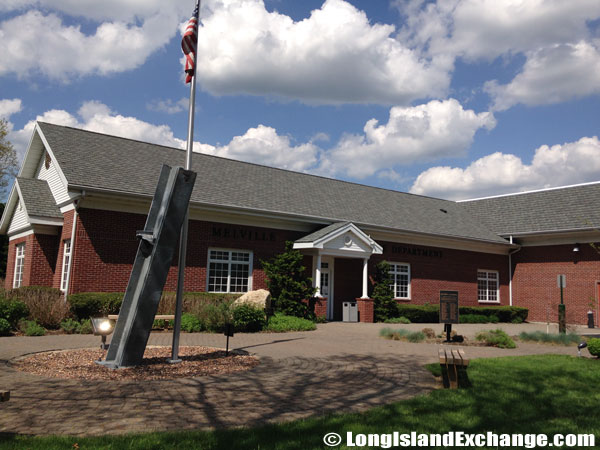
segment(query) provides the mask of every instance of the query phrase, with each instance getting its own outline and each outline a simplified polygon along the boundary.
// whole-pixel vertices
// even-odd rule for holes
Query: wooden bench
[[[154,319],[157,320],[174,320],[175,315],[155,315]],[[110,314],[112,315],[108,315],[108,319],[115,320],[119,319],[118,318],[118,315]]]
[[[10,397],[10,391],[0,391],[0,402],[5,402],[9,401]]]
[[[442,372],[444,387],[455,389],[459,387],[464,387],[468,385],[468,378],[466,374],[466,370],[469,364],[469,360],[466,356],[464,350],[460,348],[457,349],[441,348],[439,350],[439,359]]]

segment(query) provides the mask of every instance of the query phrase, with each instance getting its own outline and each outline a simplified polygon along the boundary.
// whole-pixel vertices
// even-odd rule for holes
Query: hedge
[[[124,294],[122,293],[103,293],[92,292],[88,293],[82,293],[69,295],[68,299],[71,306],[71,311],[78,320],[81,320],[100,315],[118,314],[121,306]]]
[[[528,308],[504,306],[490,307],[481,307],[459,306],[459,314],[471,315],[496,316],[499,322],[515,323],[516,322],[520,323],[525,321],[528,315]],[[406,317],[413,323],[439,323],[439,305],[412,305],[398,304],[398,316]]]

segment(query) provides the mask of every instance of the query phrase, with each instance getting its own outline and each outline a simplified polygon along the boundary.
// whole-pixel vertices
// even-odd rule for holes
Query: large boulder
[[[243,304],[247,304],[253,306],[257,308],[266,310],[271,307],[271,296],[269,291],[264,289],[260,289],[245,293],[240,297],[235,300],[233,304],[235,306]]]

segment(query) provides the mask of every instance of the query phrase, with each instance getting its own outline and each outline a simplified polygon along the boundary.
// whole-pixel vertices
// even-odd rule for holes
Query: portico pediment
[[[349,222],[339,222],[325,227],[299,239],[294,244],[294,249],[317,249],[319,253],[339,256],[360,257],[370,256],[372,254],[381,254],[383,250],[381,246],[361,230],[355,225]]]

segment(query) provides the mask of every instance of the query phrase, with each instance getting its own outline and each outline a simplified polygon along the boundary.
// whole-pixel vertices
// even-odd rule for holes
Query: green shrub
[[[105,316],[109,314],[118,314],[123,300],[123,293],[97,293],[92,292],[88,293],[81,293],[69,295],[68,299],[71,311],[78,320],[82,320],[97,316]]]
[[[439,323],[439,305],[412,305],[398,304],[397,307],[398,315],[407,318],[413,323]]]
[[[392,318],[385,319],[384,323],[397,324],[410,324],[411,322],[409,319],[403,316],[400,317]]]
[[[277,313],[270,318],[266,330],[274,332],[301,331],[310,331],[316,329],[316,325],[313,321],[293,316],[287,316],[280,313]]]
[[[390,265],[385,261],[381,261],[376,265],[375,284],[371,297],[373,298],[374,322],[384,322],[387,320],[398,316],[398,310],[397,303],[394,299],[394,293],[391,286],[392,284],[392,278],[390,272]]]
[[[499,320],[497,316],[493,315],[473,314],[464,314],[459,316],[460,323],[498,323]]]
[[[246,304],[242,304],[233,309],[233,321],[236,332],[255,332],[260,331],[265,327],[266,319],[264,310]]]
[[[93,327],[90,319],[85,319],[83,320],[82,320],[80,325],[79,332],[81,334],[92,334],[93,332]]]
[[[226,323],[233,323],[232,302],[224,301],[217,304],[207,304],[201,309],[199,318],[203,326],[207,331],[214,332],[222,332]]]
[[[534,332],[523,332],[519,334],[519,339],[523,341],[531,341],[557,344],[566,345],[576,344],[581,342],[581,337],[575,333],[561,334],[563,333],[553,334],[548,334],[541,331],[536,331]]]
[[[183,313],[181,319],[181,330],[187,332],[198,332],[202,331],[202,324],[199,318],[193,314],[187,313]]]
[[[272,302],[274,310],[286,315],[314,319],[314,295],[317,289],[312,287],[312,280],[307,274],[306,268],[302,265],[304,256],[297,250],[293,249],[293,242],[287,241],[285,245],[285,251],[268,261],[260,260],[267,279],[267,285],[272,297]]]
[[[63,331],[68,334],[72,334],[81,332],[80,331],[81,325],[82,324],[77,321],[70,318],[68,318],[61,322],[60,326]]]
[[[193,313],[200,317],[199,310],[203,309],[208,304],[219,304],[223,302],[231,302],[239,297],[241,295],[239,294],[211,293],[205,292],[184,292],[182,306],[183,312]],[[176,302],[176,293],[171,291],[164,291],[158,306],[157,314],[174,314]]]
[[[459,318],[464,316],[479,315],[488,317],[488,322],[522,323],[528,317],[528,309],[519,307],[502,306],[492,307],[478,307],[463,306],[459,307]],[[439,305],[415,305],[397,304],[397,315],[406,317],[413,323],[439,323]]]
[[[19,322],[20,321],[28,317],[29,311],[25,303],[21,301],[9,299],[1,298],[0,301],[0,318],[4,319],[9,322],[12,328],[16,328]]]
[[[516,344],[514,342],[504,331],[500,329],[485,331],[478,332],[476,336],[476,340],[483,342],[488,346],[494,346],[500,348],[510,348],[508,349],[516,348]]]
[[[35,321],[25,321],[23,325],[23,329],[25,334],[28,336],[44,336],[45,334],[45,329]]]
[[[0,336],[7,336],[11,334],[11,324],[6,319],[2,318],[0,318]]]
[[[390,328],[384,328],[380,330],[380,336],[393,340],[403,340],[415,343],[424,341],[426,337],[425,332],[419,331],[414,332],[404,329],[398,329],[394,330]]]
[[[18,288],[7,292],[7,297],[13,300],[17,300],[25,303],[29,312],[29,317],[33,320],[45,327],[51,329],[58,329],[61,322],[69,315],[69,306],[64,300],[64,296],[60,290],[44,286],[28,286]]]
[[[600,358],[600,339],[598,338],[590,338],[587,342],[587,348],[591,355],[595,356]]]
[[[173,324],[174,322],[173,320],[155,319],[153,322],[153,329],[160,329],[164,330],[166,329],[173,328]]]

